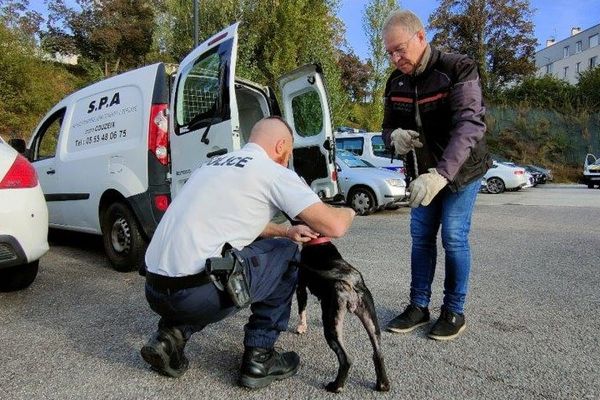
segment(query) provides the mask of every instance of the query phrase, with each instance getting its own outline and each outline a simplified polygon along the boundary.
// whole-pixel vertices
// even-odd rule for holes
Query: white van
[[[234,24],[206,41],[191,52],[181,63],[174,78],[167,75],[164,64],[158,63],[109,78],[73,93],[50,110],[33,133],[27,154],[37,171],[47,201],[50,227],[103,235],[105,251],[116,270],[132,270],[142,262],[145,248],[172,197],[176,195],[194,170],[211,157],[239,149],[247,142],[251,126],[265,116],[281,114],[272,89],[235,77],[238,24]],[[295,132],[295,148],[290,164],[322,199],[331,199],[338,194],[335,170],[330,112],[320,68],[309,64],[280,79],[283,115]],[[306,110],[319,110],[310,115]]]
[[[335,143],[337,148],[346,150],[377,167],[383,168],[404,174],[405,173],[403,161],[398,159],[397,157],[392,160],[390,154],[386,149],[383,141],[381,132],[335,132]]]

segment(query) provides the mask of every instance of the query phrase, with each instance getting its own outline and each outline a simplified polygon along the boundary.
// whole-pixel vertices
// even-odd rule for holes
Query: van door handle
[[[211,157],[227,154],[228,150],[226,148],[222,148],[208,153],[206,155],[207,158],[213,158]]]
[[[55,170],[54,169],[50,169],[46,171],[46,174],[51,175],[55,174]]]

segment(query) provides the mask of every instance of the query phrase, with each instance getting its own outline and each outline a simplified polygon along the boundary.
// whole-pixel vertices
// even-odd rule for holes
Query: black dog
[[[321,238],[304,245],[301,254],[297,293],[300,321],[296,331],[300,333],[306,332],[306,320],[307,286],[312,294],[319,298],[321,305],[324,334],[328,344],[338,357],[339,367],[337,376],[334,381],[327,384],[326,389],[331,392],[340,392],[345,384],[352,361],[345,348],[342,339],[343,322],[346,310],[358,316],[367,331],[374,350],[373,358],[377,380],[376,389],[380,391],[388,391],[390,387],[384,364],[380,341],[381,333],[372,296],[365,284],[360,272],[343,259],[334,245],[326,238]]]

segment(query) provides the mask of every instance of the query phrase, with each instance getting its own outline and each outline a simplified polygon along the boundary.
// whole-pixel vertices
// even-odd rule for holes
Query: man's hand
[[[399,128],[392,131],[390,136],[391,142],[395,150],[396,155],[404,155],[411,151],[414,148],[420,148],[424,146],[419,140],[419,133],[415,131],[411,130],[406,130]]]
[[[309,227],[305,225],[295,225],[293,226],[289,226],[286,230],[286,237],[296,242],[303,243],[307,242],[318,237],[319,237],[319,233],[316,232]]]
[[[428,173],[423,174],[418,177],[409,184],[409,189],[410,193],[409,202],[410,207],[415,208],[419,206],[419,205],[428,206],[436,195],[448,184],[448,180],[443,176],[439,174],[435,168],[430,168]]]

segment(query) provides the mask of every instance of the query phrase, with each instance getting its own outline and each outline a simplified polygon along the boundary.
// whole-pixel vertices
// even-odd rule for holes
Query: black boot
[[[294,352],[279,353],[273,349],[269,349],[254,347],[246,347],[243,357],[241,369],[241,376],[240,381],[241,385],[250,388],[261,388],[269,385],[272,381],[284,379],[293,375],[297,372],[299,364],[299,356]]]
[[[166,328],[159,328],[159,329],[141,350],[141,354],[144,360],[156,371],[164,375],[177,378],[184,374],[190,364],[184,353],[184,349],[187,341],[180,330],[174,327]]]

